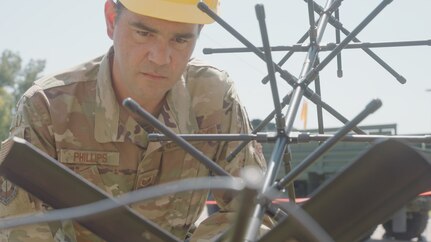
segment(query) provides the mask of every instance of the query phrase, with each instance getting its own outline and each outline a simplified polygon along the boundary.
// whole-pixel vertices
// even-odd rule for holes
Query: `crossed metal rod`
[[[355,49],[374,48],[397,47],[427,46],[431,46],[431,40],[417,40],[413,41],[398,41],[376,42],[359,42],[346,45],[343,49]],[[250,52],[249,48],[239,47],[234,48],[219,48],[215,49],[207,48],[203,49],[205,54],[226,53],[235,53]],[[281,51],[304,52],[308,52],[309,47],[301,44],[297,44],[289,46],[274,46],[270,47],[271,52]],[[318,47],[320,52],[327,51],[332,51],[340,43],[328,43],[326,44],[320,44]],[[259,50],[263,51],[263,47],[258,47]]]
[[[319,20],[316,35],[312,37],[315,43],[311,45],[299,79],[294,79],[289,73],[290,81],[295,80],[294,91],[289,104],[285,121],[281,114],[281,107],[279,99],[275,77],[275,70],[280,71],[280,67],[274,64],[271,57],[271,52],[265,24],[265,17],[263,5],[256,5],[256,14],[259,21],[265,53],[263,53],[255,47],[248,41],[237,34],[245,44],[253,47],[257,55],[266,61],[273,95],[274,102],[278,136],[275,143],[275,147],[271,157],[268,163],[268,169],[260,192],[264,193],[273,186],[276,174],[284,153],[289,143],[288,138],[283,134],[288,134],[292,131],[293,121],[296,115],[300,101],[306,90],[308,85],[318,76],[318,72],[326,66],[342,49],[358,33],[391,1],[388,0],[383,2],[348,36],[321,62],[316,65],[318,50],[317,46],[323,35],[329,16],[339,5],[340,1],[336,1],[328,0],[325,13]],[[249,226],[244,235],[245,241],[253,241],[256,237],[264,215],[266,211],[266,205],[257,203],[249,220]],[[328,139],[328,143],[334,144],[344,135],[354,127],[366,116],[373,111],[367,109],[356,119],[352,120],[346,128],[339,132],[341,134]],[[212,17],[218,22],[225,22],[209,9],[204,3],[200,2],[198,7]],[[187,141],[176,138],[174,139],[181,147],[192,148],[180,144]],[[329,145],[317,150],[322,153],[329,149]],[[161,132],[171,136],[162,126],[159,126]],[[144,117],[148,122],[157,121],[147,117]],[[314,21],[310,18],[310,23],[314,28]],[[237,33],[233,28],[230,32]],[[130,101],[124,103],[126,107]],[[374,107],[380,105],[370,105]]]
[[[370,50],[370,48],[398,47],[417,46],[431,46],[431,40],[401,41],[367,43],[369,42],[361,42],[356,36],[352,41],[356,43],[347,45],[344,49],[353,49],[360,48],[392,75],[402,84],[406,83],[406,79],[398,73],[383,60]],[[301,45],[309,36],[309,30],[298,40],[297,45],[287,46],[275,46],[271,47],[271,51],[289,51],[281,60],[277,65],[281,66],[296,52],[308,52],[308,46]],[[340,43],[340,32],[342,32],[348,36],[351,32],[346,29],[339,20],[338,8],[335,12],[335,17],[330,16],[328,21],[336,30],[336,44],[328,43],[326,46],[321,44],[319,46],[319,51],[329,51],[334,49],[336,45]],[[225,53],[230,53],[251,52],[250,48],[244,48],[238,47],[236,48],[204,48],[202,52],[206,54]],[[304,0],[305,2],[313,4],[313,8],[316,13],[320,15],[324,13],[324,9],[318,4],[313,1]],[[342,76],[341,65],[341,58],[339,54],[337,57],[337,65],[338,69],[337,74],[338,78]],[[267,83],[267,78],[264,78],[264,83]],[[263,47],[256,47],[262,51]]]
[[[351,40],[359,42],[355,36],[393,0],[383,0],[353,31],[348,33],[345,39],[341,41],[339,37],[339,31],[346,32],[338,21],[339,17],[338,10],[342,0],[328,0],[324,8],[309,0],[308,5],[310,29],[298,42],[302,44],[309,36],[310,44],[306,49],[297,50],[292,46],[283,61],[290,57],[295,51],[308,51],[299,78],[295,77],[285,70],[281,69],[280,64],[273,63],[271,53],[276,48],[270,46],[265,20],[265,14],[263,5],[256,5],[256,14],[261,32],[263,47],[257,48],[214,13],[202,2],[198,3],[199,8],[213,18],[236,37],[259,57],[266,62],[268,71],[268,78],[263,79],[270,82],[274,105],[274,109],[266,119],[250,134],[194,135],[177,135],[158,121],[131,99],[126,99],[122,104],[127,108],[149,122],[163,134],[149,134],[150,141],[172,140],[216,174],[224,177],[227,183],[232,176],[186,141],[190,140],[207,140],[244,141],[238,148],[245,145],[252,140],[275,142],[273,151],[268,162],[268,170],[259,186],[243,189],[243,194],[247,200],[257,196],[260,200],[253,204],[241,207],[238,213],[244,223],[235,223],[237,233],[232,234],[232,229],[217,239],[227,238],[231,241],[255,241],[265,213],[275,213],[274,208],[270,204],[271,199],[268,199],[268,194],[292,184],[293,180],[302,172],[339,141],[372,141],[382,138],[400,139],[415,142],[422,142],[431,143],[431,136],[389,136],[347,135],[352,129],[359,133],[364,133],[355,127],[365,118],[381,106],[380,100],[373,100],[355,117],[349,121],[343,117],[320,99],[319,73],[333,58],[337,57],[338,67],[338,75],[341,76],[341,50],[351,48],[361,48],[380,63],[368,48],[422,45],[431,45],[429,41],[373,43],[348,44]],[[333,135],[327,135],[321,134],[313,135],[301,133],[296,135],[293,129],[293,121],[297,115],[299,106],[303,96],[307,97],[321,109],[325,109],[346,124]],[[313,141],[324,141],[321,146],[307,156],[302,162],[279,181],[275,182],[276,173],[287,150],[292,143]],[[333,241],[323,229],[309,217],[296,208],[292,209],[290,203],[277,207],[282,213],[292,215],[314,241]],[[321,45],[320,42],[328,22],[337,27],[336,44]],[[278,94],[275,72],[279,72],[282,78],[286,80],[293,88],[292,92],[282,98],[281,103]],[[275,117],[277,130],[273,136],[257,132]],[[331,51],[327,57],[320,61],[318,55],[319,51]],[[315,93],[307,86],[313,82],[317,83]],[[314,17],[314,11],[319,13],[320,17],[316,24]],[[285,117],[282,114],[282,109],[289,104]],[[323,131],[323,122],[319,122],[319,131]],[[331,16],[335,11],[335,18]],[[126,202],[117,205],[123,206]],[[397,80],[401,80],[398,75]]]
[[[317,78],[319,73],[334,57],[339,55],[344,48],[369,48],[371,44],[367,46],[358,44],[349,46],[349,42],[355,39],[357,34],[392,1],[388,0],[384,1],[380,4],[341,42],[337,38],[337,44],[328,45],[326,48],[319,45],[323,35],[326,25],[331,20],[330,16],[339,6],[341,1],[328,0],[328,1],[317,24],[317,28],[313,32],[315,24],[313,16],[309,18],[310,24],[310,44],[308,48],[308,53],[299,78],[295,78],[288,72],[282,69],[272,61],[271,50],[265,23],[265,13],[262,5],[256,5],[256,13],[261,31],[263,46],[262,48],[257,48],[214,13],[202,2],[198,4],[199,8],[206,13],[236,37],[259,57],[266,62],[268,71],[268,79],[271,85],[275,110],[264,120],[268,122],[275,116],[277,129],[277,135],[275,141],[274,149],[268,164],[268,169],[260,192],[264,193],[271,188],[276,188],[281,189],[286,185],[290,184],[303,170],[314,162],[325,152],[341,139],[362,120],[371,113],[375,111],[381,105],[380,101],[374,101],[369,104],[367,108],[351,121],[343,120],[347,124],[334,135],[326,140],[325,143],[309,155],[298,167],[288,174],[277,183],[274,183],[276,174],[284,153],[292,141],[289,137],[293,127],[293,122],[297,114],[299,105],[303,96],[311,95],[312,98],[316,94],[306,87]],[[266,210],[266,205],[257,203],[251,217],[248,218],[249,227],[243,234],[245,241],[254,241]],[[285,80],[295,88],[291,93],[283,98],[283,102],[280,103],[275,77],[276,70]],[[255,136],[240,135],[235,137],[239,140],[246,139],[242,146],[259,135],[253,131]],[[327,57],[320,62],[318,56],[319,51],[323,50],[331,51]],[[286,104],[289,104],[285,120],[281,113],[281,111]],[[221,135],[218,139],[226,138],[230,140],[236,135]],[[309,1],[309,12],[313,12],[315,6]],[[318,106],[325,107],[322,102],[317,102]],[[166,133],[161,126],[161,133]],[[181,143],[187,141],[183,140],[176,140]],[[216,138],[216,136],[209,136],[206,138]],[[158,135],[158,139],[163,138]],[[188,138],[192,139],[192,135]]]
[[[278,138],[278,134],[274,132],[260,132],[256,134],[219,134],[215,135],[207,134],[179,134],[177,135],[186,141],[251,141],[255,140],[259,142],[272,143]],[[431,135],[420,135],[422,136],[414,135],[367,135],[347,134],[340,139],[340,141],[347,142],[372,142],[383,139],[391,139],[414,143],[431,143]],[[322,142],[334,136],[334,134],[311,134],[307,132],[291,132],[287,137],[291,144],[315,142]],[[171,139],[163,134],[156,133],[147,134],[149,142],[156,142],[169,141]]]
[[[265,54],[261,51],[243,36],[210,9],[202,2],[198,4],[199,8],[206,13],[242,43],[259,57],[265,61]],[[322,101],[319,95],[309,88],[305,86],[304,89],[304,95],[310,100],[318,106],[320,106],[325,109],[325,110],[343,123],[347,123],[348,119],[343,116],[329,105]],[[283,70],[279,65],[274,63],[274,67],[277,72],[279,72],[281,77],[294,87],[298,85],[298,79],[291,74],[287,70]],[[326,59],[324,63],[320,64],[319,69],[323,69],[329,62],[336,54],[340,52],[342,48],[335,49]],[[351,38],[364,27],[365,24],[357,27],[346,39]],[[378,11],[375,11],[368,16],[365,22],[370,20],[377,15]],[[352,130],[359,134],[364,134],[366,133],[356,127]],[[313,74],[308,78],[312,77],[316,78],[317,74],[317,71],[314,71],[308,74]],[[388,2],[384,1],[385,4],[381,4],[378,8],[381,10]],[[332,9],[329,7],[328,11]]]
[[[317,47],[323,35],[326,25],[330,18],[330,15],[340,6],[341,0],[335,1],[328,1],[322,15],[319,20],[316,31],[316,37],[310,41],[309,53],[308,53],[300,76],[300,80],[296,79],[292,84],[290,80],[285,79],[290,85],[294,87],[302,85],[303,89],[299,88],[295,88],[292,92],[282,99],[284,100],[289,99],[295,94],[300,97],[297,101],[290,102],[288,113],[292,111],[296,114],[300,102],[303,95],[306,96],[317,105],[318,109],[319,130],[323,133],[323,121],[321,108],[325,108],[331,114],[345,124],[348,120],[327,104],[321,101],[320,96],[307,87],[309,83],[318,78],[318,73],[337,55],[341,52],[341,51],[382,9],[392,1],[384,1],[379,5],[336,47],[332,51],[322,62],[318,62],[318,51]],[[198,7],[216,21],[245,45],[260,57],[268,62],[268,58],[270,58],[268,46],[265,55],[256,47],[212,11],[203,3],[199,3]],[[309,33],[313,33],[314,25],[313,18],[310,18],[310,29]],[[229,157],[231,160],[240,150],[240,146]],[[359,134],[366,134],[361,130],[355,127],[352,129]],[[293,117],[291,120],[287,120],[287,128],[291,122],[293,127],[293,119],[295,115],[289,115]],[[281,68],[276,64],[271,61],[277,71]],[[320,85],[318,81],[315,86],[320,93]],[[309,12],[314,9],[314,5],[309,4]],[[264,36],[263,32],[267,31],[261,27],[262,36]],[[276,104],[275,114],[278,113],[278,107]],[[282,70],[291,77],[292,75],[286,71]],[[278,93],[273,100],[278,100]],[[291,110],[293,102],[295,108]],[[316,64],[313,69],[310,67],[314,64]],[[265,121],[271,120],[268,117]],[[268,73],[273,73],[270,69]],[[274,94],[273,85],[271,87]],[[271,117],[274,113],[273,111],[270,115]],[[266,38],[262,37],[264,42]],[[246,146],[243,143],[241,147]],[[311,97],[307,95],[311,93]]]

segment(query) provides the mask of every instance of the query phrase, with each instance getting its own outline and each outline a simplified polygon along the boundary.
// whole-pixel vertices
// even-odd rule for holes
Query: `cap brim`
[[[198,1],[194,4],[186,4],[168,1],[158,0],[119,0],[128,10],[138,14],[171,21],[188,23],[201,24],[209,24],[215,21],[205,13],[200,10],[197,6]],[[219,6],[217,0],[207,0],[203,2],[205,2],[214,12],[218,13]]]

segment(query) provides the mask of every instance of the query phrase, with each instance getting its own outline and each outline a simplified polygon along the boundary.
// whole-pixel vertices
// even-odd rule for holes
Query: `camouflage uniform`
[[[29,141],[82,176],[114,196],[145,187],[185,178],[209,176],[209,170],[172,142],[148,142],[147,137],[148,125],[134,120],[124,108],[118,104],[111,82],[109,59],[112,53],[112,49],[108,54],[61,73],[37,81],[24,95],[18,105],[18,112],[12,124],[11,135],[22,137]],[[231,80],[225,72],[196,60],[191,60],[182,77],[168,93],[158,119],[176,133],[196,134],[219,133],[246,133],[251,130],[245,111],[241,105]],[[195,222],[203,208],[208,192],[186,192],[158,198],[153,200],[132,205],[134,209],[180,238],[184,238],[190,227]],[[77,224],[66,221],[61,223],[43,224],[3,231],[4,241],[100,241],[94,235]],[[234,176],[244,165],[255,165],[265,170],[263,157],[254,144],[249,145],[231,162],[224,161],[224,157],[237,146],[239,142],[193,142],[192,144]],[[0,204],[0,217],[32,212],[43,208],[42,204],[22,190],[5,198],[10,200]],[[229,205],[231,199],[228,193],[214,193],[219,204],[227,210],[233,209]]]

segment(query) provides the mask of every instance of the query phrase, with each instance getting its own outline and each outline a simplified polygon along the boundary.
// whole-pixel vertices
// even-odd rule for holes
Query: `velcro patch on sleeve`
[[[2,177],[0,177],[0,202],[5,205],[8,205],[17,195],[17,186],[13,184],[13,183]]]

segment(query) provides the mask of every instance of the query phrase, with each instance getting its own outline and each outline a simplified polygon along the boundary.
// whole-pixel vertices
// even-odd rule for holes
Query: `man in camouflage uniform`
[[[202,25],[213,21],[196,8],[197,1],[181,0],[121,0],[117,3],[107,0],[105,11],[108,34],[113,41],[113,46],[106,55],[57,74],[38,80],[23,96],[18,105],[18,110],[11,127],[11,136],[22,137],[114,197],[134,190],[181,179],[211,175],[208,169],[172,142],[148,142],[147,134],[152,128],[141,119],[133,115],[120,105],[124,98],[131,97],[160,121],[176,133],[197,134],[245,133],[250,132],[250,125],[244,109],[240,103],[232,81],[227,73],[201,61],[190,59]],[[189,192],[175,194],[132,205],[132,208],[183,240],[202,210],[209,192]],[[13,228],[2,232],[2,241],[101,241],[96,236],[76,223],[67,221]],[[231,174],[236,175],[242,167],[250,165],[265,169],[265,162],[255,143],[250,143],[233,161],[227,162],[223,159],[237,146],[238,142],[197,142],[192,144]],[[24,191],[12,185],[6,193],[1,192],[0,216],[4,217],[44,210],[45,205]],[[212,236],[229,223],[229,212],[205,221],[199,233],[199,237]],[[227,193],[213,192],[219,205],[226,211],[232,211],[231,198]],[[207,0],[207,4],[216,11],[218,7],[218,0]],[[154,9],[161,10],[153,14]]]

